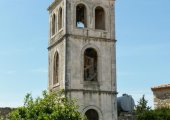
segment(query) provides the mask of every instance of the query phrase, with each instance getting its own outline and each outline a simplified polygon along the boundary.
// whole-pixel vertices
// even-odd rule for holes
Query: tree
[[[153,110],[147,105],[148,101],[146,100],[144,94],[141,99],[138,101],[138,105],[135,107],[135,111],[137,116],[137,120],[170,120],[170,108],[166,107],[168,108],[160,108]]]
[[[135,107],[135,112],[138,114],[140,114],[146,111],[152,110],[150,109],[152,108],[147,105],[148,101],[146,100],[144,94],[140,100],[139,100],[137,105]]]
[[[10,113],[9,118],[11,120],[83,120],[87,119],[83,117],[78,111],[78,107],[75,103],[75,100],[71,100],[63,96],[64,92],[53,93],[49,93],[45,91],[44,91],[42,96],[44,96],[41,98],[39,97],[35,99],[33,99],[31,94],[27,94],[25,98],[24,106],[22,107],[20,107]]]
[[[138,120],[170,120],[170,109],[168,108],[160,108],[158,109],[146,111],[140,114],[138,114],[137,119]]]

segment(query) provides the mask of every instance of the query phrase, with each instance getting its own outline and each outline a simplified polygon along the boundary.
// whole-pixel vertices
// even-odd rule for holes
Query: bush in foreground
[[[144,113],[139,114],[137,118],[139,119],[137,120],[170,120],[170,109],[168,108],[161,108],[159,109],[151,110],[143,112]]]
[[[46,91],[44,92],[43,93],[43,97],[41,98],[39,97],[35,99],[32,98],[31,94],[27,94],[25,98],[24,106],[16,109],[9,114],[9,119],[12,120],[86,120],[78,111],[78,107],[75,103],[75,100],[71,100],[64,97],[63,92],[53,93],[47,93]]]
[[[169,109],[167,105],[167,108],[160,108],[153,110],[147,105],[148,101],[146,100],[144,94],[142,97],[138,102],[137,106],[135,108],[135,112],[137,116],[137,120],[170,120],[170,107]]]

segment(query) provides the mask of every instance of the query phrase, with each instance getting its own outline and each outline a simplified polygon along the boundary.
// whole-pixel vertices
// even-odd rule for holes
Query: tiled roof
[[[170,84],[162,84],[164,85],[156,86],[151,88],[153,92],[155,90],[166,89],[170,89]]]

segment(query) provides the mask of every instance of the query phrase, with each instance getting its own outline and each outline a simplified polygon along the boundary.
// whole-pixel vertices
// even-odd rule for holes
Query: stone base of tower
[[[75,90],[71,89],[73,90],[66,90],[66,96],[72,99],[76,99],[79,106],[79,112],[83,113],[82,114],[87,116],[89,120],[117,120],[117,101],[116,92],[106,91],[101,91],[83,90]]]

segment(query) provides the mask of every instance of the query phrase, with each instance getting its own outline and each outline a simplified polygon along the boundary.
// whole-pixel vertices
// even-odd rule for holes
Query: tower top
[[[76,35],[88,38],[95,38],[104,39],[110,41],[115,41],[115,14],[115,0],[54,0],[47,10],[49,11],[51,18],[50,22],[51,21],[56,20],[54,21],[59,24],[57,25],[61,25],[58,23],[61,23],[60,20],[62,20],[62,28],[63,32],[63,33],[59,35]],[[61,30],[57,28],[58,26],[55,26],[56,31],[61,32]],[[62,19],[61,16],[59,10],[62,9]]]

